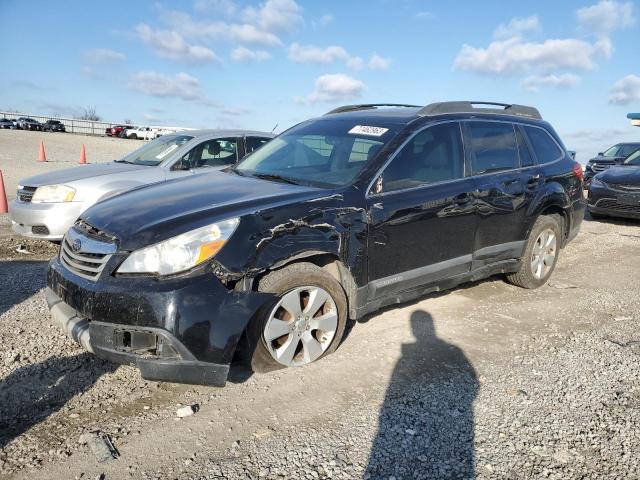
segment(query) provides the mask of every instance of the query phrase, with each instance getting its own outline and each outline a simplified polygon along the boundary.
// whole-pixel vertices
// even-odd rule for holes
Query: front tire
[[[534,289],[543,286],[549,279],[554,270],[558,260],[561,242],[561,229],[556,216],[540,216],[536,221],[531,232],[522,258],[520,270],[515,273],[507,275],[507,280],[517,286],[528,289]]]
[[[341,286],[328,272],[313,264],[304,262],[294,264],[267,274],[259,283],[258,291],[275,294],[276,299],[260,312],[247,331],[248,343],[252,351],[250,358],[251,367],[254,372],[263,373],[287,367],[305,366],[335,351],[342,339],[345,330],[347,311],[347,302],[345,294]]]

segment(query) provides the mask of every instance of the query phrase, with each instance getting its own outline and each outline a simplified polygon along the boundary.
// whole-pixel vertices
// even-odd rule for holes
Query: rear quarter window
[[[529,138],[531,144],[538,161],[541,164],[552,162],[563,156],[563,153],[551,136],[544,129],[524,126],[524,128],[526,133]]]

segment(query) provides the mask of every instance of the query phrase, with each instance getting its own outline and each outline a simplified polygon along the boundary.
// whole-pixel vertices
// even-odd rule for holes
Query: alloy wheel
[[[533,247],[531,261],[531,270],[535,278],[539,280],[545,278],[552,268],[557,254],[557,238],[555,232],[550,229],[544,229],[539,235]]]
[[[338,313],[334,300],[328,292],[318,286],[303,286],[294,289],[283,295],[271,311],[263,332],[263,337],[269,352],[277,362],[288,367],[305,365],[318,359],[332,343],[338,326]]]

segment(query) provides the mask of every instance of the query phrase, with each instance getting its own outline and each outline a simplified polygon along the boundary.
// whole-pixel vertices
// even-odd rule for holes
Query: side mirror
[[[596,155],[600,156],[603,156],[603,152],[600,152]]]
[[[191,170],[192,166],[190,161],[183,159],[182,159],[175,164],[174,163],[173,170],[180,171],[186,171]]]

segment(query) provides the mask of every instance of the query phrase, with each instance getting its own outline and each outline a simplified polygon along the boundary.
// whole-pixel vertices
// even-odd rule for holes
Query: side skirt
[[[521,260],[510,259],[483,266],[472,271],[457,275],[429,284],[424,285],[399,292],[397,294],[381,297],[368,302],[356,308],[357,315],[355,319],[361,318],[386,306],[408,302],[415,299],[431,293],[452,289],[461,284],[480,280],[498,274],[517,272],[520,268]],[[366,298],[368,286],[358,288],[358,298]]]

